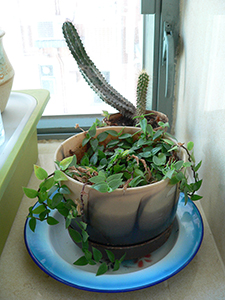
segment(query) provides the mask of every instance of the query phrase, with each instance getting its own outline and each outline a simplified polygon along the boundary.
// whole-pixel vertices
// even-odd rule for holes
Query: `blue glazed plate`
[[[179,201],[176,217],[171,234],[167,242],[157,250],[143,258],[137,260],[125,261],[119,271],[116,272],[110,271],[104,275],[99,276],[95,276],[98,266],[90,266],[80,267],[73,265],[73,262],[83,255],[81,250],[75,244],[71,239],[65,227],[63,217],[57,212],[53,212],[52,216],[59,220],[59,224],[50,227],[46,222],[37,222],[35,233],[30,230],[27,220],[25,225],[24,232],[25,243],[28,251],[33,260],[42,270],[55,279],[67,285],[80,289],[97,292],[125,292],[137,290],[155,285],[173,276],[183,269],[194,257],[198,251],[202,242],[204,229],[201,216],[195,204],[189,200],[184,206],[184,197],[181,193]]]

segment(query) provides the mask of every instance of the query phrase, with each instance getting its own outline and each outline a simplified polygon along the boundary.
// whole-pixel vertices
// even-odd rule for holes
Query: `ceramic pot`
[[[167,232],[167,238],[169,237],[168,228],[170,229],[176,214],[179,192],[178,185],[170,185],[168,180],[163,180],[149,185],[132,188],[128,188],[125,192],[121,187],[110,193],[101,193],[88,185],[85,186],[81,183],[68,176],[68,180],[65,183],[71,191],[69,198],[79,202],[81,192],[84,191],[83,195],[84,211],[84,220],[88,225],[87,229],[91,240],[94,244],[99,244],[123,247],[131,245],[144,244],[151,240],[155,239],[165,232]],[[87,149],[82,147],[82,141],[85,137],[85,133],[80,133],[64,141],[56,150],[54,160],[60,161],[64,158],[70,156],[71,151],[76,154],[79,163],[79,161]],[[139,130],[137,127],[125,127],[123,133],[133,133]],[[97,129],[97,135],[109,128],[105,127]],[[123,127],[110,127],[110,129],[120,132]],[[158,244],[158,247],[167,240],[162,238],[162,242]],[[179,154],[184,160],[184,151]],[[113,137],[109,136],[104,143],[108,143],[108,139]]]
[[[119,113],[114,113],[116,114],[111,114],[108,119],[106,118],[104,118],[104,122],[109,126],[134,126],[135,124],[135,120],[132,120],[123,116],[123,115]],[[168,122],[168,117],[164,114],[160,112],[152,110],[146,110],[146,114],[149,114],[146,118],[149,124],[151,124],[154,130],[156,130],[160,127],[158,124],[159,120],[160,121],[164,123]]]
[[[0,111],[3,112],[7,104],[10,94],[12,87],[14,75],[14,71],[10,62],[7,56],[3,46],[2,40],[5,33],[4,31],[0,30],[0,96],[1,94],[0,101]]]

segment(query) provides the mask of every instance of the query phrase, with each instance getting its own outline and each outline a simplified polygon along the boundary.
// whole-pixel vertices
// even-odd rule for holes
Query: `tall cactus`
[[[134,105],[119,93],[109,84],[90,58],[87,54],[78,33],[76,29],[72,23],[68,21],[63,23],[63,33],[68,46],[70,50],[78,65],[80,71],[83,76],[89,85],[98,95],[102,100],[113,107],[117,109],[120,113],[128,118],[132,119],[135,114],[136,109]]]
[[[149,76],[146,71],[142,71],[139,76],[138,79],[136,95],[136,116],[140,116],[144,114],[145,114],[146,108],[147,97],[147,93],[149,81]]]

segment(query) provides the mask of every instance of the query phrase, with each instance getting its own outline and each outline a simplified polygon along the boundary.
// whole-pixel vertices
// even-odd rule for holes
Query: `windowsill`
[[[82,129],[87,130],[88,130],[90,126],[94,123],[96,119],[102,120],[103,116],[100,114],[94,114],[92,115],[69,115],[61,116],[63,115],[57,116],[42,116],[37,126],[37,131],[39,141],[40,140],[46,139],[44,140],[53,139],[65,139],[77,133],[81,131],[79,129],[75,129],[75,125],[78,124]]]

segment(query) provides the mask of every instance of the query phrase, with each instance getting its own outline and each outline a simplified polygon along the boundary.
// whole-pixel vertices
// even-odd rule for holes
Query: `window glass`
[[[90,57],[109,82],[126,98],[135,103],[136,84],[138,75],[142,68],[142,47],[143,37],[142,26],[143,22],[140,10],[140,1],[118,0],[41,0],[37,1],[31,0],[11,0],[6,2],[0,12],[1,27],[6,33],[3,40],[6,51],[15,71],[13,89],[31,89],[44,88],[50,90],[51,98],[43,115],[91,114],[99,113],[103,110],[114,111],[111,107],[103,103],[89,87],[79,72],[77,65],[67,47],[62,34],[62,24],[67,19],[71,20],[76,26]]]

